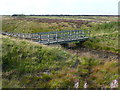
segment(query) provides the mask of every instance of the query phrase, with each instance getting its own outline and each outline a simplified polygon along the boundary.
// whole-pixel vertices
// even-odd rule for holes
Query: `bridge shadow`
[[[79,48],[83,48],[84,47],[83,44],[85,41],[79,41],[81,42],[71,43],[67,43],[59,44],[64,48],[74,50],[78,49]]]
[[[86,55],[91,56],[93,59],[93,57],[97,59],[108,60],[110,61],[114,59],[114,60],[118,60],[119,59],[118,56],[120,54],[116,53],[110,52],[107,51],[94,49],[85,47],[83,44],[85,41],[79,41],[81,42],[74,43],[70,43],[63,45],[65,44],[61,45],[61,46],[66,49],[69,49],[71,52],[76,53],[78,54],[78,52],[80,56],[85,56],[86,58]]]

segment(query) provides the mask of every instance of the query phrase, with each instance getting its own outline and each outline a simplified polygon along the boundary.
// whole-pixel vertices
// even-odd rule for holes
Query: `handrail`
[[[8,35],[9,36],[16,37],[20,38],[27,39],[37,42],[44,44],[61,43],[59,42],[63,43],[67,42],[76,41],[84,40],[90,37],[90,30],[67,30],[65,31],[58,31],[46,32],[32,33],[21,33],[7,32],[2,32],[3,35]]]

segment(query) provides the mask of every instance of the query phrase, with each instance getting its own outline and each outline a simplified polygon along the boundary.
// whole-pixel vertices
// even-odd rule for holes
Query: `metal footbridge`
[[[90,30],[67,30],[63,31],[57,31],[47,32],[33,33],[20,33],[6,32],[2,32],[3,35],[7,35],[8,36],[20,38],[35,41],[33,42],[37,42],[43,44],[62,44],[72,42],[79,41],[83,41],[87,40],[90,36]]]

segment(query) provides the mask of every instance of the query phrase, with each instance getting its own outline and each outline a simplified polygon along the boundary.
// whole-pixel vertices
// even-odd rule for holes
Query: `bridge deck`
[[[31,40],[39,43],[46,44],[50,44],[65,43],[77,41],[83,41],[89,38],[90,34],[90,31],[88,30],[68,30],[66,31],[58,31],[48,32],[34,33],[26,34],[28,33],[20,33],[6,32],[2,32],[2,34],[14,37],[15,37]]]

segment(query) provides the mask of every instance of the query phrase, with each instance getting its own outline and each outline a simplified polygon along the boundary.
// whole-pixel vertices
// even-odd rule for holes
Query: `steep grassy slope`
[[[118,71],[118,64],[116,60],[109,61],[97,60],[93,58],[80,57],[74,54],[69,53],[65,51],[61,48],[57,48],[49,46],[46,46],[35,43],[29,41],[16,39],[3,36],[2,52],[3,52],[2,56],[3,72],[3,87],[6,88],[10,88],[26,87],[31,88],[29,87],[47,88],[64,87],[68,88],[73,88],[76,81],[79,81],[79,88],[83,88],[83,86],[86,80],[88,82],[89,88],[96,87],[110,87],[110,82],[115,79],[119,78]]]
[[[71,60],[74,56],[70,56],[70,54],[66,52],[65,51],[58,48],[54,48],[46,46],[38,45],[39,44],[23,41],[21,39],[21,41],[14,39],[9,38],[7,37],[3,37],[3,45],[2,43],[3,49],[3,77],[10,79],[10,81],[14,81],[10,83],[7,85],[12,84],[12,87],[14,87],[14,85],[16,82],[22,84],[22,83],[19,82],[19,78],[21,82],[23,82],[22,80],[29,78],[31,75],[37,77],[36,75],[41,75],[37,78],[39,79],[40,77],[42,80],[41,74],[47,70],[51,70],[53,71],[61,68],[67,65],[69,66],[73,61]],[[25,84],[27,87],[27,83],[29,83],[30,82],[26,80]],[[7,87],[6,84],[5,85],[3,80],[3,86]],[[46,76],[42,78],[49,78],[49,76]],[[23,85],[23,86],[21,85],[23,87],[25,86]],[[40,82],[42,82],[41,80]],[[30,86],[29,84],[28,86]],[[33,87],[32,85],[31,87]],[[5,80],[6,82],[6,79]],[[44,83],[44,80],[43,81]]]

